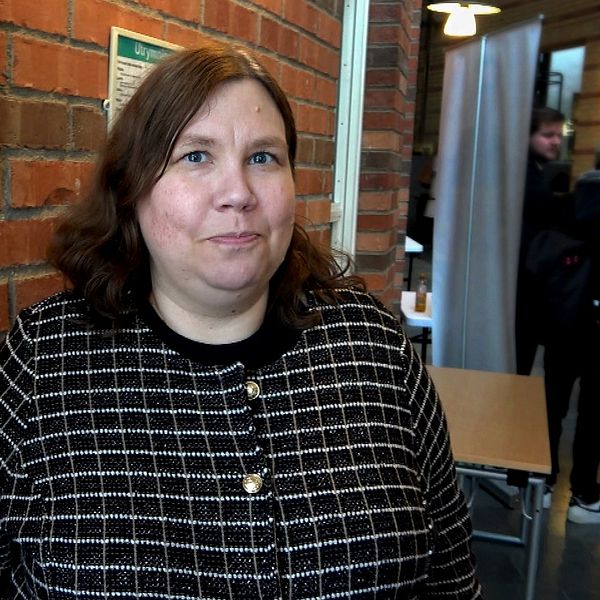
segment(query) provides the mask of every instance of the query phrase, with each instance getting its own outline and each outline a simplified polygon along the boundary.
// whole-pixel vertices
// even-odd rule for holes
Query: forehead
[[[187,124],[184,131],[216,121],[224,121],[224,124],[228,125],[234,122],[250,124],[279,129],[284,127],[283,117],[275,101],[265,86],[259,81],[249,78],[230,80],[220,84],[208,95],[206,100]]]
[[[541,123],[537,132],[536,133],[542,135],[547,134],[562,133],[563,123],[559,121],[555,122],[549,122]]]

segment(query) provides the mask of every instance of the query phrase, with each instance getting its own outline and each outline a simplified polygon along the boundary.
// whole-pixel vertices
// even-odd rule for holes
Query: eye
[[[272,153],[264,151],[260,151],[251,155],[249,162],[252,164],[263,165],[271,164],[276,161],[276,157]]]
[[[202,151],[193,151],[188,153],[183,156],[183,160],[193,163],[201,163],[207,161],[207,156],[206,152]]]

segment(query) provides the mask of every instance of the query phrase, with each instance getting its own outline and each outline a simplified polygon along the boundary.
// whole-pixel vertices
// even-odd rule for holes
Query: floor
[[[574,427],[577,392],[575,388],[570,411],[565,420],[561,446],[561,475],[555,490],[552,507],[544,512],[540,560],[536,590],[538,600],[600,600],[600,525],[577,525],[566,522],[566,513],[570,497],[568,478],[570,467],[570,450]],[[524,597],[526,557],[524,548],[485,540],[474,540],[473,548],[477,561],[478,574],[486,600],[519,600]],[[518,534],[520,509],[517,489],[501,486],[487,491],[479,490],[473,507],[473,523],[476,528],[492,530],[512,535]],[[431,273],[431,250],[426,247],[424,253],[415,256],[413,264],[413,290],[416,274],[422,272]],[[543,375],[539,358],[536,362],[535,374]],[[409,329],[409,335],[419,333]]]

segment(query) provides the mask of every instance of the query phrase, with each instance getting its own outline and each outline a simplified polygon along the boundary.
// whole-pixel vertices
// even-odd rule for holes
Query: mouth
[[[233,246],[238,247],[250,244],[254,242],[260,237],[258,233],[250,231],[236,231],[232,232],[227,232],[214,235],[207,239],[213,243]]]

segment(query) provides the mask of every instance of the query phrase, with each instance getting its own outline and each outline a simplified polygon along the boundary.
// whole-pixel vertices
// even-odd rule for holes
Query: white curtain
[[[433,303],[433,365],[505,372],[515,372],[514,321],[517,268],[529,129],[542,20],[536,19],[462,44],[446,52],[439,144],[434,188],[435,208],[432,279]]]

